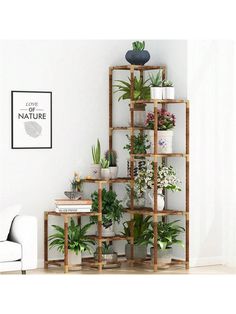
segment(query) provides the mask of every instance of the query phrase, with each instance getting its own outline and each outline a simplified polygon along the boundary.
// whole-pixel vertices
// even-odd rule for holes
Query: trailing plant
[[[151,228],[151,216],[145,216],[136,214],[132,220],[123,223],[124,231],[121,233],[127,237],[131,237],[132,224],[133,224],[133,228],[134,244],[139,245],[147,245],[152,243],[151,241],[153,237],[153,232]],[[130,243],[129,239],[127,243]]]
[[[114,253],[113,246],[111,244],[104,242],[102,242],[102,254],[112,254]],[[97,255],[98,253],[98,248],[97,246],[96,253]]]
[[[164,109],[158,109],[158,127],[157,125],[158,130],[163,131],[170,130],[174,128],[176,124],[176,119],[175,115],[168,111]],[[146,119],[145,126],[150,129],[154,130],[154,116],[153,112],[149,112]]]
[[[145,41],[140,42],[142,41],[136,41],[132,43],[133,50],[136,51],[143,51],[145,48]]]
[[[163,85],[162,74],[162,70],[160,70],[155,74],[149,74],[149,79],[151,83],[150,86],[153,87],[162,87]]]
[[[82,186],[82,182],[78,173],[76,172],[74,172],[74,176],[72,180],[71,181],[71,187],[73,191],[81,191]]]
[[[105,159],[107,158],[102,158],[100,162],[101,166],[101,168],[105,169],[109,168],[109,160]]]
[[[78,252],[82,252],[87,251],[91,253],[92,245],[96,244],[93,240],[88,238],[86,234],[88,230],[92,224],[86,224],[86,225],[82,227],[74,222],[75,221],[71,218],[70,224],[68,227],[68,249],[74,252],[78,255]],[[51,249],[55,247],[60,252],[64,253],[64,228],[61,227],[57,225],[52,225],[52,226],[56,231],[57,232],[49,236],[49,248]]]
[[[121,201],[117,199],[117,194],[112,190],[107,191],[105,188],[102,191],[102,223],[105,228],[107,228],[111,226],[113,222],[118,222],[119,224],[121,217],[122,219],[122,212],[123,208],[121,204]],[[92,211],[94,212],[98,212],[98,192],[96,191],[91,195],[92,201]],[[90,221],[94,223],[97,223],[97,218],[96,216],[92,216],[91,218],[90,216]]]
[[[106,150],[105,157],[109,162],[110,167],[116,167],[117,165],[117,155],[116,151],[112,150],[108,150],[107,152]]]
[[[146,134],[144,134],[141,132],[140,132],[136,135],[134,135],[133,140],[133,153],[136,154],[146,154],[148,149],[152,146],[151,145]],[[131,137],[128,135],[126,135],[127,139],[128,139],[129,143],[124,146],[123,148],[129,151],[130,154],[131,152]]]
[[[149,85],[145,85],[147,84],[149,80],[142,81],[144,80],[141,78],[137,78],[135,75],[134,80],[134,100],[146,100],[150,99],[150,90]],[[114,92],[120,92],[123,94],[119,97],[118,101],[122,100],[121,99],[125,100],[127,99],[131,99],[131,81],[129,77],[128,80],[129,78],[129,82],[127,82],[122,80],[118,80],[116,81],[122,83],[118,85],[113,85],[118,89]]]
[[[173,87],[173,82],[169,80],[164,80],[163,82],[163,86],[166,87]]]
[[[99,139],[97,139],[97,144],[96,146],[92,146],[92,156],[94,164],[98,164],[100,163],[101,153],[101,148]]]

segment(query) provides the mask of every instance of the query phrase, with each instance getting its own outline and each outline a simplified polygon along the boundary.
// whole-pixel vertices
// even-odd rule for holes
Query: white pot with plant
[[[164,80],[163,83],[163,99],[175,99],[175,89],[173,85],[173,82],[168,80]]]
[[[105,188],[102,191],[102,236],[106,237],[110,237],[115,235],[114,228],[114,223],[117,222],[119,223],[121,218],[122,218],[122,212],[123,208],[121,204],[121,201],[117,199],[117,194],[112,190],[107,191]],[[92,201],[92,211],[94,212],[98,212],[98,192],[96,191],[91,195]],[[93,216],[89,218],[92,223],[97,223],[97,216]]]
[[[92,246],[96,243],[92,240],[87,237],[87,232],[89,228],[90,228],[92,224],[87,224],[82,227],[74,222],[73,218],[71,218],[70,224],[68,227],[68,258],[69,266],[68,264],[70,270],[77,270],[81,269],[82,253],[83,252],[87,251],[91,254]],[[64,233],[64,228],[57,225],[52,225],[53,229],[57,232],[49,236],[49,248],[51,249],[56,248],[60,252],[64,254],[64,240],[65,242]]]
[[[157,245],[158,243],[157,254],[157,263],[158,267],[164,269],[169,267],[172,259],[173,257],[173,253],[172,249],[175,244],[179,245],[183,247],[184,247],[184,244],[182,240],[178,239],[181,233],[182,233],[186,230],[185,229],[176,223],[180,220],[175,220],[177,221],[167,222],[159,221],[157,226],[158,238]],[[154,249],[152,246],[150,250],[151,254],[152,262],[154,262]],[[153,233],[153,229],[152,227],[152,231]]]
[[[151,83],[150,86],[151,99],[162,99],[163,97],[163,90],[162,83],[163,85],[162,74],[162,70],[159,70],[156,75],[152,74],[149,74],[149,79]]]
[[[118,174],[117,158],[117,154],[116,151],[112,150],[108,150],[105,154],[105,158],[109,161],[110,177],[112,179],[113,179],[117,178]]]
[[[109,165],[109,161],[104,158],[102,158],[100,163],[101,165],[101,178],[107,180],[111,179],[110,178],[110,172]]]
[[[158,123],[157,127],[158,131],[157,142],[157,147],[158,153],[163,154],[172,153],[173,133],[173,128],[175,127],[176,119],[175,115],[168,111],[164,109],[158,109]],[[154,114],[150,111],[147,115],[146,122],[146,127],[149,129],[148,134],[149,140],[151,144],[151,150],[154,151]]]
[[[90,175],[92,179],[100,179],[101,177],[101,167],[100,163],[101,155],[101,148],[99,139],[97,139],[97,144],[96,146],[92,146],[92,153],[93,163],[90,168]]]

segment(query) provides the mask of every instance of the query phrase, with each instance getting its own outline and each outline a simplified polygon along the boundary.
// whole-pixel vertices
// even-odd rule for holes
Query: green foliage
[[[117,199],[117,195],[114,191],[110,190],[108,191],[104,188],[102,191],[102,222],[104,227],[107,228],[112,225],[113,222],[117,222],[119,223],[122,216],[122,212],[123,208],[120,201]],[[98,212],[98,192],[96,191],[91,195],[92,201],[92,211],[94,212]],[[96,216],[92,216],[91,218],[90,216],[90,221],[94,223],[97,223],[97,218]]]
[[[173,87],[173,82],[169,80],[164,80],[163,82],[163,86],[166,87]]]
[[[100,163],[101,153],[101,148],[99,139],[97,139],[97,146],[92,146],[92,156],[94,164],[98,164]]]
[[[142,134],[144,133],[140,132],[136,135],[134,135],[134,147],[133,145],[134,151],[133,149],[134,154],[146,154],[148,149],[152,146],[151,145],[148,139],[148,138],[147,134]],[[128,138],[129,143],[124,146],[123,148],[129,151],[130,154],[131,152],[131,137],[128,135],[125,136]]]
[[[149,85],[146,85],[149,80],[143,81],[143,79],[141,78],[134,77],[134,100],[146,100],[150,99],[150,90]],[[127,99],[131,99],[131,81],[129,77],[129,82],[118,80],[116,81],[122,83],[118,85],[113,85],[118,89],[114,92],[122,92],[122,94],[119,98],[118,101],[122,100],[121,99],[125,100]]]
[[[94,241],[90,239],[85,235],[92,224],[86,224],[86,225],[82,227],[79,225],[75,224],[74,220],[72,218],[68,227],[68,249],[75,252],[78,256],[78,251],[82,252],[86,251],[91,252],[92,245],[94,244]],[[57,225],[52,225],[52,226],[56,231],[57,232],[51,235],[50,235],[48,240],[49,242],[49,248],[51,249],[54,247],[56,247],[58,251],[64,253],[64,228],[61,227]]]
[[[105,159],[107,158],[102,158],[100,162],[101,166],[101,168],[105,169],[109,168],[109,160]]]
[[[151,228],[151,216],[143,217],[145,216],[141,215],[135,214],[133,220],[127,221],[123,223],[124,230],[125,231],[121,233],[129,238],[131,235],[131,227],[133,223],[134,239],[134,244],[141,245],[147,245],[152,243],[151,240],[153,237],[153,233]]]
[[[105,154],[105,157],[109,162],[110,167],[116,167],[117,165],[117,155],[116,151],[112,150],[108,150]]]
[[[132,43],[133,50],[136,51],[143,51],[145,48],[145,41],[140,42],[142,41],[136,41]]]
[[[152,74],[149,74],[149,79],[151,83],[150,86],[155,87],[162,87],[163,83],[162,76],[162,70],[159,70],[156,75]]]
[[[105,242],[102,242],[102,254],[112,254],[114,253],[113,246]],[[98,255],[98,248],[97,246],[96,252]]]

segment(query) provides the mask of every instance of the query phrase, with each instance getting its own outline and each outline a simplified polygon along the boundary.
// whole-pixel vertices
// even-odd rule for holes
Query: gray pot
[[[157,263],[158,267],[164,268],[168,268],[170,263],[173,255],[173,251],[171,247],[170,249],[166,249],[164,250],[158,249],[157,254]],[[154,253],[154,249],[155,248],[151,247],[150,250],[152,261],[153,263]]]
[[[139,245],[135,244],[134,247],[134,259],[145,259],[147,254],[147,246],[145,245]],[[127,243],[125,247],[125,254],[127,259],[130,259],[131,257],[131,245]]]

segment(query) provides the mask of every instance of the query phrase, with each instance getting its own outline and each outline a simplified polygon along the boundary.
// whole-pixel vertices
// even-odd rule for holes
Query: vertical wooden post
[[[44,268],[47,269],[48,269],[48,212],[44,212]]]
[[[186,244],[185,242],[186,248],[186,269],[189,269],[189,101],[186,101],[186,155],[187,153],[186,160],[186,214],[187,212],[186,219]]]
[[[113,71],[111,66],[109,69],[109,150],[112,150],[112,135],[113,119],[113,114],[112,97],[113,99],[112,90],[112,83],[113,77],[112,79]]]
[[[103,183],[99,182],[98,191],[98,270],[101,271],[102,271],[102,184]]]
[[[68,263],[69,265],[68,260],[68,216],[66,215],[64,215],[64,272],[67,273],[68,271]]]

